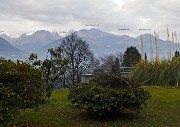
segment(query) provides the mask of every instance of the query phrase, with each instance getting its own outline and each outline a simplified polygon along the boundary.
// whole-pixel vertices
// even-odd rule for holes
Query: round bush
[[[90,114],[94,116],[101,117],[112,117],[121,113],[138,113],[146,103],[146,102],[150,97],[151,96],[149,92],[144,90],[139,83],[136,82],[127,78],[111,75],[101,75],[93,78],[88,82],[90,83],[81,83],[75,86],[70,89],[69,99],[70,99],[72,103],[81,108],[84,109]]]
[[[33,108],[34,108],[46,102],[47,100],[45,89],[45,82],[42,76],[42,72],[39,68],[34,68],[30,65],[26,63],[18,61],[16,63],[10,60],[7,60],[0,58],[0,113],[0,127],[2,123],[5,127],[10,122],[12,117],[16,115],[20,109]]]

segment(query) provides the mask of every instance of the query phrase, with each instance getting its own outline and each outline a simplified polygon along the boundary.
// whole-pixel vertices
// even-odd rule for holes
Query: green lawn
[[[107,120],[97,120],[88,118],[87,116],[82,113],[82,111],[76,109],[68,105],[70,104],[67,98],[69,91],[67,90],[54,91],[51,99],[51,103],[48,105],[44,105],[35,110],[29,109],[22,111],[21,115],[17,116],[14,121],[15,126],[18,127],[102,127],[157,127],[180,127],[180,88],[152,88],[146,87],[145,89],[151,92],[152,97],[148,102],[148,103],[147,107],[143,109],[137,118],[119,118],[106,121]]]

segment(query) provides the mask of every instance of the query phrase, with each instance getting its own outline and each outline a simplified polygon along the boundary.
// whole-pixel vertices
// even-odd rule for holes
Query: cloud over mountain
[[[122,34],[137,35],[150,31],[139,31],[140,28],[149,28],[153,30],[150,32],[158,31],[161,37],[166,38],[166,29],[168,25],[171,31],[180,31],[179,23],[180,19],[180,8],[179,10],[180,1],[178,0],[125,0],[127,1],[119,0],[93,0],[89,1],[79,0],[74,1],[70,0],[55,0],[51,1],[47,0],[37,0],[39,1],[31,0],[26,1],[22,0],[1,0],[0,9],[0,17],[1,31],[5,31],[14,34],[36,31],[40,29],[55,30],[63,30],[68,31],[71,29],[77,30],[90,28],[93,27],[100,29],[107,32],[112,32],[118,34]],[[131,31],[118,31],[118,28],[129,28]],[[85,26],[85,24],[97,24],[100,26]]]

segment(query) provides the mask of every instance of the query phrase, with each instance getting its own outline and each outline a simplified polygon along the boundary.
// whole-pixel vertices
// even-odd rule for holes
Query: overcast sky
[[[175,31],[178,33],[180,32],[180,0],[0,0],[0,31],[4,31],[12,35],[16,36],[20,34],[25,33],[33,32],[38,30],[63,31],[67,32],[71,29],[75,30],[95,28],[108,32],[119,34],[127,34],[135,36],[145,32],[149,32],[153,33],[154,31],[158,32],[161,38],[166,36],[166,30],[168,26],[170,32]],[[138,29],[151,29],[151,31],[147,30],[143,31]],[[130,29],[128,30],[117,30],[119,29]]]

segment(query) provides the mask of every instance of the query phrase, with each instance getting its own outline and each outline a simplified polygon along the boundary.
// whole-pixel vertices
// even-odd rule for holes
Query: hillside
[[[20,50],[15,47],[9,43],[9,42],[4,39],[0,37],[0,52],[20,52]]]
[[[28,54],[29,53],[20,50],[14,46],[4,39],[0,37],[0,57],[3,57],[13,59],[23,59],[27,58]]]

